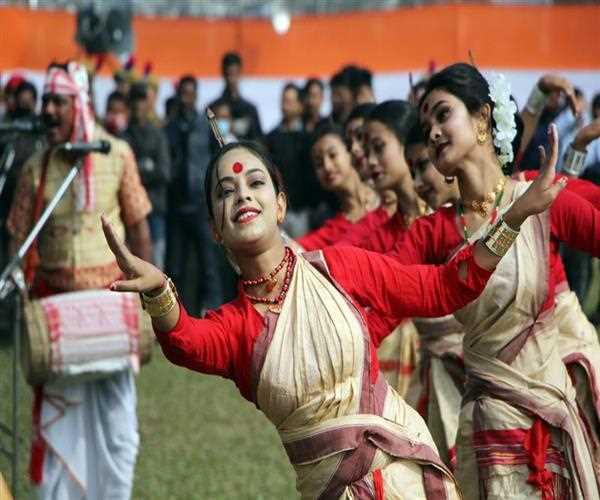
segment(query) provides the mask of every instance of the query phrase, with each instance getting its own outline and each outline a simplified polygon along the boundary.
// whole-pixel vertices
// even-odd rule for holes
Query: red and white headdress
[[[89,92],[88,76],[85,67],[76,62],[72,61],[67,64],[67,70],[60,67],[51,67],[47,73],[44,88],[44,94],[56,94],[74,97],[75,112],[71,142],[90,142],[93,138],[95,123]],[[87,155],[84,159],[81,173],[78,177],[77,206],[78,210],[92,211],[95,204],[92,156]]]

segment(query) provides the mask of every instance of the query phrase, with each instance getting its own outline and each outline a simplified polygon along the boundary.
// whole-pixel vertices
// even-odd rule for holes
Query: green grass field
[[[293,471],[278,440],[276,432],[263,415],[251,404],[242,399],[233,383],[216,377],[205,376],[171,365],[165,359],[157,346],[151,363],[144,367],[137,379],[138,393],[138,415],[140,427],[141,443],[136,470],[133,498],[153,500],[240,499],[298,499],[295,489]],[[22,384],[20,423],[25,440],[21,453],[19,499],[29,499],[33,496],[26,477],[30,430],[31,391],[28,386]],[[9,421],[11,388],[10,367],[10,350],[0,345],[0,420],[5,423]],[[0,472],[10,482],[10,466],[5,457],[0,456]]]

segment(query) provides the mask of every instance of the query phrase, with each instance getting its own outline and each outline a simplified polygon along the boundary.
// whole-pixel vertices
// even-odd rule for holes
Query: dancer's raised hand
[[[126,278],[125,280],[118,280],[111,284],[111,290],[118,291],[143,292],[150,293],[155,290],[160,292],[165,282],[165,276],[158,268],[134,255],[116,235],[113,228],[104,215],[101,218],[103,231],[108,244],[115,257],[120,268]]]
[[[528,216],[537,214],[547,210],[563,188],[566,186],[566,178],[555,179],[558,156],[558,136],[556,127],[553,123],[549,128],[549,138],[550,152],[549,156],[541,145],[539,149],[540,155],[540,172],[528,189],[521,197],[517,199],[513,205],[507,212],[504,218],[508,225],[517,229]]]

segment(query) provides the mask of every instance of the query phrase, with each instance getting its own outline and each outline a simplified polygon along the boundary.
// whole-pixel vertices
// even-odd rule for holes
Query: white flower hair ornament
[[[500,152],[498,156],[500,163],[503,166],[513,161],[514,157],[512,146],[512,142],[517,134],[515,115],[517,111],[517,107],[514,101],[510,99],[511,93],[511,88],[510,84],[504,75],[493,73],[489,84],[489,95],[494,104],[493,117],[495,122],[495,126],[492,132],[494,145],[498,148]]]

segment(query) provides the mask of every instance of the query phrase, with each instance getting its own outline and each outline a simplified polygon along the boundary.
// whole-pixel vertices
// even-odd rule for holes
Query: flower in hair
[[[511,98],[511,89],[510,84],[503,74],[493,74],[489,86],[489,95],[494,104],[493,116],[495,123],[493,134],[494,144],[499,150],[498,158],[502,166],[513,161],[514,157],[512,144],[517,132],[516,127],[515,114],[517,111],[517,107],[515,103]]]

